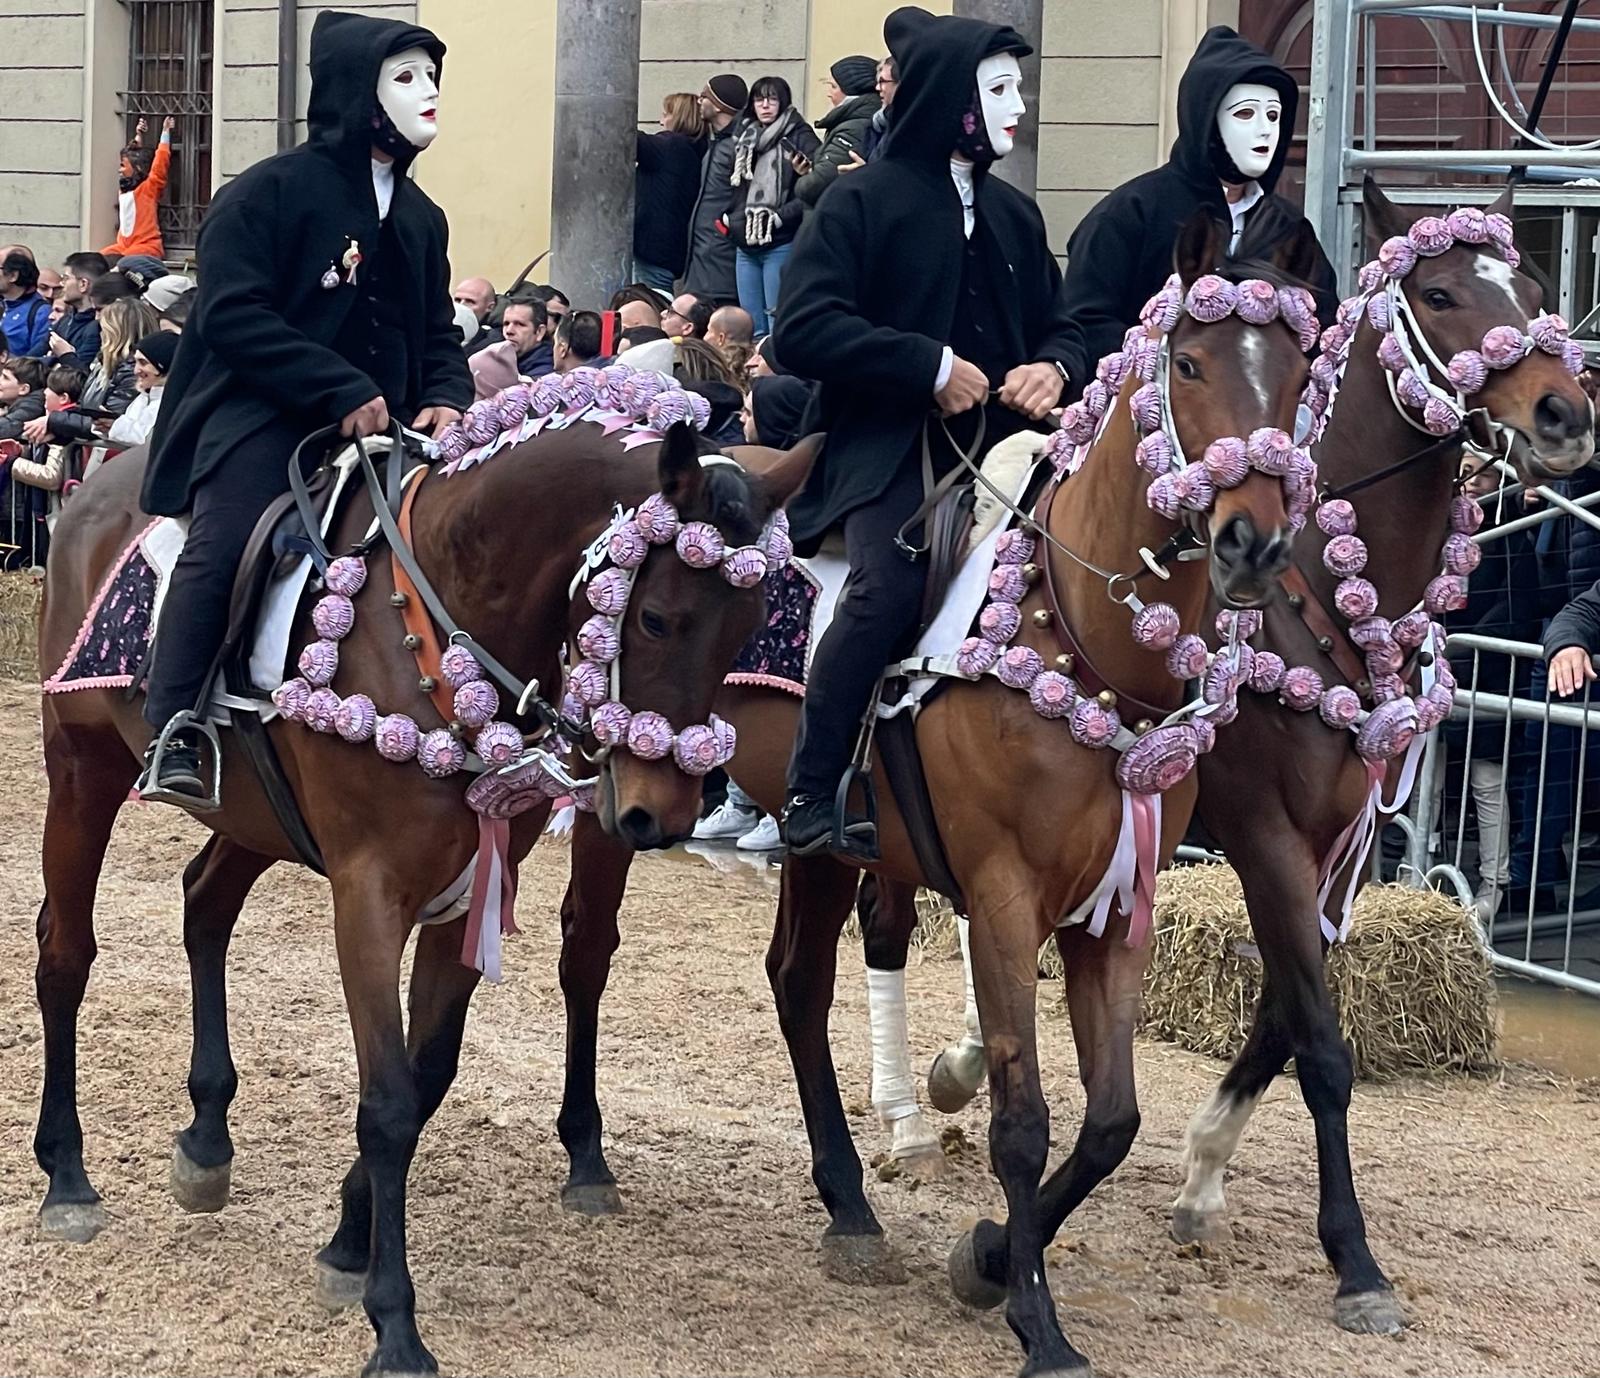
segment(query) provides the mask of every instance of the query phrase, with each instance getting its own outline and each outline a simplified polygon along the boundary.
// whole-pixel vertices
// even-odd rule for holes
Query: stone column
[[[568,294],[575,306],[603,310],[613,292],[631,280],[631,269],[640,41],[641,0],[557,0],[550,280]]]
[[[1010,26],[1018,31],[1035,51],[1021,60],[1022,84],[1028,107],[1018,130],[1014,150],[995,165],[996,174],[1030,196],[1036,195],[1038,183],[1039,108],[1041,95],[1041,64],[1044,0],[954,0],[953,12],[957,15]]]

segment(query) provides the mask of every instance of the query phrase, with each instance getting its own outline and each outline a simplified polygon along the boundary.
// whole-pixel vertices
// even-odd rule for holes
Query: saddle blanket
[[[73,644],[60,666],[41,686],[45,693],[61,693],[94,688],[129,689],[144,666],[166,592],[187,536],[186,518],[159,518],[150,522],[119,556],[101,582]],[[314,564],[304,555],[285,573],[275,574],[262,598],[250,659],[251,682],[265,694],[278,686],[285,677],[295,616]],[[322,521],[323,536],[328,534],[357,461],[356,451],[351,445],[335,459],[336,481]],[[248,706],[219,689],[213,707],[216,717],[225,721],[229,710]],[[369,453],[385,453],[393,442],[378,437],[368,442]],[[266,717],[276,716],[276,708],[264,701],[254,708]]]
[[[815,557],[794,559],[766,575],[767,623],[746,645],[726,682],[730,685],[775,688],[802,698],[816,648],[832,620],[849,572],[841,541],[831,535]],[[911,660],[932,662],[936,666],[953,665],[956,650],[969,635],[985,601],[997,543],[1012,520],[1009,511],[980,485],[969,548],[935,617],[919,639]],[[1025,431],[993,447],[981,471],[1014,504],[1020,501],[1046,437]],[[881,716],[891,716],[908,707],[915,708],[937,682],[932,675],[913,677],[903,700],[880,706]]]

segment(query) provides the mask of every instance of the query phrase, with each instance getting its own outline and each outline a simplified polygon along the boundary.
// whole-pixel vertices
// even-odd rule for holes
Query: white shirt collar
[[[963,207],[964,227],[964,235],[970,239],[975,226],[975,184],[973,164],[964,160],[952,158],[950,162],[951,175],[957,189]]]
[[[387,218],[393,199],[395,184],[395,174],[393,162],[372,158],[372,176],[380,222]]]
[[[1259,182],[1252,181],[1239,201],[1228,203],[1233,227],[1229,247],[1230,254],[1237,250],[1244,228],[1244,218],[1263,198],[1265,194]]]

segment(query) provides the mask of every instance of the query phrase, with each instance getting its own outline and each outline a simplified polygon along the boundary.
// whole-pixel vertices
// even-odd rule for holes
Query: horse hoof
[[[199,1166],[190,1159],[180,1144],[176,1144],[169,1177],[170,1190],[180,1208],[189,1213],[216,1213],[228,1204],[231,1182],[231,1162],[209,1168]]]
[[[1174,1207],[1171,1216],[1170,1232],[1173,1239],[1180,1244],[1197,1244],[1215,1245],[1230,1242],[1233,1237],[1231,1227],[1225,1214],[1218,1212],[1202,1212],[1186,1207]]]
[[[957,1241],[948,1258],[947,1267],[952,1290],[957,1299],[979,1310],[992,1310],[1007,1301],[1006,1287],[995,1284],[982,1273],[977,1256],[972,1232],[968,1231]]]
[[[623,1205],[619,1189],[614,1183],[590,1183],[564,1186],[561,1191],[561,1204],[566,1211],[593,1217],[600,1217],[622,1213]]]
[[[946,1048],[937,1055],[929,1071],[927,1085],[929,1100],[936,1109],[945,1114],[955,1114],[969,1104],[977,1093],[977,1084],[968,1084],[963,1080],[955,1066],[951,1050]]]
[[[909,1273],[882,1233],[866,1235],[825,1234],[822,1238],[822,1266],[825,1275],[834,1281],[850,1285],[902,1285],[909,1281]]]
[[[1335,1320],[1340,1328],[1350,1333],[1387,1336],[1400,1333],[1405,1326],[1405,1316],[1398,1299],[1392,1290],[1384,1289],[1360,1293],[1336,1296],[1334,1307]]]
[[[903,1173],[924,1183],[940,1179],[949,1172],[948,1159],[940,1146],[936,1143],[891,1150],[890,1159]]]
[[[335,1268],[319,1259],[315,1261],[314,1287],[316,1302],[328,1312],[339,1312],[361,1304],[367,1280],[367,1272],[351,1272]]]
[[[46,1238],[73,1244],[88,1244],[108,1225],[108,1218],[102,1204],[97,1201],[86,1203],[67,1203],[42,1206],[39,1215],[39,1229]]]

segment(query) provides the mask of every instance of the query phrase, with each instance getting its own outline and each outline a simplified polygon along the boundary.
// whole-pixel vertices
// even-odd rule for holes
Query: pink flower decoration
[[[468,438],[475,446],[489,443],[498,437],[501,430],[498,415],[491,399],[472,403],[463,416],[461,424]]]
[[[1428,584],[1424,594],[1424,608],[1437,617],[1451,611],[1458,611],[1466,606],[1466,590],[1464,582],[1458,575],[1445,574],[1437,577]]]
[[[1278,654],[1268,651],[1257,651],[1252,662],[1247,682],[1252,690],[1261,693],[1272,693],[1278,691],[1282,684],[1286,671],[1285,661]]]
[[[1130,401],[1130,408],[1137,427],[1143,432],[1157,432],[1161,426],[1162,410],[1160,386],[1154,383],[1146,383],[1135,391]]]
[[[1151,795],[1162,793],[1178,785],[1193,771],[1201,743],[1194,729],[1188,723],[1156,728],[1137,740],[1122,756],[1117,765],[1116,778],[1121,787],[1133,793]]]
[[[1128,374],[1129,368],[1128,359],[1125,352],[1108,355],[1102,358],[1097,366],[1096,378],[1103,383],[1109,392],[1114,393],[1120,389]]]
[[[1391,304],[1387,294],[1378,294],[1370,299],[1367,308],[1367,318],[1373,329],[1381,333],[1387,333],[1393,325]]]
[[[1359,577],[1353,577],[1342,580],[1336,587],[1334,598],[1336,608],[1340,615],[1351,621],[1371,616],[1376,613],[1379,599],[1377,590],[1370,580]]]
[[[675,380],[659,372],[648,370],[635,370],[622,386],[622,410],[629,411],[639,419],[643,420],[650,404],[659,393],[676,387]]]
[[[453,695],[453,706],[455,717],[469,727],[477,728],[485,726],[492,720],[500,705],[499,695],[494,686],[486,680],[479,679],[460,686]]]
[[[585,658],[604,664],[611,664],[620,652],[620,636],[615,622],[611,619],[596,615],[586,620],[579,629],[576,638],[578,649]]]
[[[330,733],[334,731],[341,702],[340,698],[332,689],[318,688],[310,694],[302,718],[305,724],[320,733]]]
[[[438,441],[441,456],[448,461],[456,461],[465,456],[472,447],[472,443],[467,436],[460,422],[453,422],[441,434]]]
[[[599,573],[588,584],[586,594],[590,606],[599,614],[612,617],[619,616],[626,608],[630,592],[631,582],[626,570],[612,568]]]
[[[1370,616],[1356,620],[1351,626],[1349,632],[1350,639],[1354,645],[1365,650],[1393,639],[1393,627],[1388,619],[1376,616]]]
[[[1449,435],[1461,427],[1462,413],[1454,404],[1443,398],[1433,396],[1425,405],[1423,411],[1424,424],[1430,433],[1441,436]]]
[[[1159,354],[1159,343],[1154,339],[1142,333],[1128,347],[1131,372],[1146,383],[1154,377]]]
[[[595,738],[602,746],[613,747],[625,744],[633,715],[627,707],[613,699],[598,706],[593,713],[590,726]]]
[[[1260,631],[1264,621],[1264,615],[1259,609],[1239,610],[1223,609],[1217,613],[1214,623],[1217,634],[1220,638],[1228,639],[1236,626],[1241,641],[1250,639]]]
[[[1027,592],[1027,581],[1020,567],[1012,565],[997,565],[991,570],[987,583],[989,596],[995,600],[1010,603],[1018,603]]]
[[[1023,530],[1014,528],[1005,531],[997,538],[995,553],[997,562],[1002,565],[1022,565],[1032,561],[1036,547],[1035,539]]]
[[[1037,713],[1046,719],[1057,719],[1065,716],[1072,711],[1075,698],[1075,687],[1068,677],[1056,671],[1044,671],[1035,678],[1029,689],[1030,702]]]
[[[771,515],[762,539],[770,568],[787,564],[794,554],[789,521],[785,512],[780,509]]]
[[[483,671],[475,656],[464,645],[452,644],[442,654],[440,660],[440,673],[445,683],[453,689],[457,689],[470,682],[483,678]]]
[[[1422,379],[1410,366],[1402,369],[1396,382],[1396,392],[1402,402],[1408,406],[1419,409],[1424,408],[1432,396]]]
[[[1283,476],[1289,472],[1295,461],[1297,452],[1291,437],[1282,429],[1267,427],[1254,430],[1248,439],[1247,448],[1250,462],[1258,471],[1271,476]]]
[[[298,668],[308,683],[315,687],[329,685],[337,672],[339,656],[337,643],[323,638],[309,644],[302,652],[298,660]]]
[[[1203,458],[1204,468],[1217,489],[1231,489],[1242,483],[1249,473],[1250,461],[1245,441],[1237,437],[1225,437],[1214,441],[1206,448]]]
[[[1362,266],[1358,273],[1358,286],[1362,292],[1372,292],[1381,284],[1384,275],[1382,265],[1376,260],[1372,260]]]
[[[1389,373],[1399,374],[1408,367],[1404,352],[1397,338],[1391,334],[1386,334],[1379,344],[1378,355],[1379,361]]]
[[[637,569],[642,564],[650,549],[636,521],[627,521],[620,526],[610,539],[608,550],[611,559],[619,567],[625,570]]]
[[[1443,561],[1446,572],[1451,575],[1468,576],[1479,567],[1482,556],[1481,548],[1466,535],[1453,532],[1446,538],[1443,548]]]
[[[420,733],[416,723],[406,715],[394,714],[379,718],[375,726],[374,742],[378,753],[386,759],[395,762],[404,762],[416,756]]]
[[[1179,636],[1181,629],[1179,614],[1170,604],[1159,602],[1145,605],[1134,615],[1132,623],[1132,635],[1137,644],[1147,649],[1164,650],[1171,648]]]
[[[532,384],[517,383],[497,393],[494,402],[498,422],[501,431],[508,431],[521,425],[527,416],[532,394]]]
[[[478,734],[474,744],[476,753],[488,765],[496,768],[508,765],[520,759],[525,751],[522,735],[513,725],[503,722],[490,722]]]
[[[691,776],[703,776],[718,765],[718,748],[715,735],[709,726],[695,725],[686,728],[679,734],[673,748],[673,757],[680,770]]]
[[[731,551],[725,556],[722,566],[722,573],[725,580],[735,588],[748,589],[761,583],[768,571],[768,562],[766,554],[756,546],[744,546]]]
[[[1120,719],[1114,710],[1106,709],[1093,699],[1079,699],[1071,711],[1069,727],[1073,739],[1081,745],[1093,749],[1099,749],[1109,746],[1121,726]]]
[[[1351,689],[1342,685],[1336,685],[1325,690],[1319,702],[1319,710],[1322,720],[1330,727],[1337,729],[1346,729],[1354,725],[1361,713],[1361,704],[1358,695]]]
[[[1368,670],[1374,676],[1397,672],[1404,663],[1404,652],[1397,642],[1391,639],[1371,646],[1367,649],[1365,659]]]
[[[991,603],[982,610],[979,617],[979,626],[984,638],[998,645],[1005,645],[1015,636],[1021,625],[1021,613],[1017,606],[1011,603]]]
[[[1081,400],[1088,413],[1095,418],[1096,423],[1104,416],[1110,404],[1111,394],[1104,384],[1096,380],[1089,383],[1085,389]]]
[[[717,527],[705,522],[691,522],[684,526],[677,535],[675,547],[680,558],[687,564],[696,569],[707,569],[719,564],[726,553],[725,541]]]
[[[1445,220],[1434,216],[1423,216],[1411,226],[1407,237],[1420,256],[1433,257],[1443,253],[1453,246],[1454,238]]]
[[[1417,251],[1408,238],[1396,236],[1385,241],[1379,252],[1378,261],[1385,275],[1393,280],[1405,277],[1415,266],[1417,261]]]
[[[997,673],[1001,681],[1009,687],[1017,689],[1027,689],[1044,669],[1043,660],[1037,651],[1027,646],[1012,646],[999,657]]]
[[[676,507],[661,493],[655,493],[646,498],[638,507],[634,519],[645,539],[653,545],[667,544],[677,536],[681,527],[681,521]]]
[[[1521,361],[1530,350],[1532,341],[1516,326],[1500,325],[1491,328],[1484,336],[1481,353],[1486,363],[1493,369],[1505,369]]]
[[[1097,422],[1081,400],[1068,405],[1063,411],[1061,428],[1073,445],[1086,444],[1094,438]]]
[[[1317,705],[1325,687],[1319,673],[1310,667],[1298,666],[1286,671],[1280,691],[1285,704],[1296,711],[1308,711]]]
[[[1215,274],[1206,274],[1195,280],[1186,294],[1184,305],[1189,315],[1202,323],[1216,323],[1232,313],[1238,303],[1238,288]]]
[[[1167,520],[1175,520],[1179,514],[1181,503],[1176,481],[1176,475],[1166,474],[1151,481],[1146,494],[1147,505],[1156,513]]]
[[[436,729],[426,734],[418,744],[416,751],[417,760],[425,774],[432,778],[444,778],[461,770],[465,764],[465,747],[446,729]]]
[[[1482,244],[1488,242],[1490,236],[1488,224],[1484,213],[1478,207],[1463,207],[1451,212],[1445,219],[1446,228],[1456,240],[1470,244]]]
[[[592,406],[596,398],[599,380],[599,370],[591,367],[580,367],[564,375],[562,394],[564,408],[574,413]]]
[[[689,394],[679,389],[669,389],[657,393],[646,407],[645,418],[652,429],[663,434],[674,425],[693,421],[693,410],[689,400]]]
[[[1324,352],[1311,363],[1310,378],[1321,390],[1331,393],[1337,384],[1339,373],[1339,363],[1337,357]]]
[[[1185,681],[1197,679],[1203,675],[1207,667],[1208,654],[1205,642],[1198,636],[1191,633],[1179,636],[1168,651],[1166,661],[1168,671],[1174,679]]]
[[[324,580],[328,592],[352,599],[364,586],[367,575],[367,568],[364,559],[346,556],[337,558],[329,564]]]
[[[1356,749],[1363,759],[1376,763],[1384,762],[1402,754],[1409,746],[1419,727],[1415,708],[1409,699],[1403,697],[1378,705],[1357,733]]]
[[[1388,671],[1373,672],[1369,670],[1369,676],[1371,683],[1371,696],[1375,704],[1383,704],[1407,697],[1405,686],[1399,675]]]
[[[1271,284],[1258,279],[1249,279],[1237,285],[1237,295],[1236,310],[1241,319],[1252,325],[1263,326],[1277,319],[1280,313],[1276,288]]]
[[[371,739],[375,730],[377,718],[375,706],[371,698],[364,694],[355,694],[343,700],[335,714],[335,727],[339,735],[348,742],[360,744]]]
[[[666,718],[658,713],[646,711],[633,715],[628,732],[628,747],[631,753],[644,760],[659,760],[668,755],[673,745],[673,735],[671,727]]]
[[[1396,620],[1392,626],[1392,636],[1399,645],[1408,649],[1414,649],[1422,645],[1427,638],[1432,623],[1426,611],[1416,610]]]
[[[1562,361],[1568,372],[1574,377],[1581,375],[1585,370],[1586,364],[1585,356],[1582,348],[1577,341],[1569,339],[1564,345],[1562,351]]]
[[[1212,714],[1204,717],[1194,717],[1188,722],[1195,735],[1196,749],[1198,754],[1206,754],[1214,749],[1216,738],[1216,728],[1212,720]]]
[[[1236,681],[1233,668],[1219,655],[1212,663],[1203,677],[1202,688],[1202,698],[1209,704],[1221,704],[1232,697],[1236,688]]]
[[[736,752],[737,734],[734,726],[713,713],[708,721],[718,746],[718,765],[725,765],[732,760]]]
[[[1490,239],[1504,249],[1512,247],[1514,243],[1514,227],[1510,218],[1502,213],[1491,213],[1486,215],[1485,222]]]
[[[549,417],[562,405],[564,398],[562,375],[552,373],[536,381],[530,399],[529,415],[535,418]]]
[[[1319,528],[1329,536],[1353,535],[1357,529],[1357,517],[1352,504],[1347,499],[1332,499],[1318,506],[1316,520]]]
[[[1206,512],[1214,505],[1216,498],[1215,487],[1203,466],[1192,465],[1174,476],[1175,489],[1183,506],[1194,511]]]
[[[1487,378],[1488,367],[1481,353],[1474,350],[1460,351],[1452,357],[1446,369],[1446,373],[1452,385],[1460,392],[1467,394],[1475,393],[1482,388]]]
[[[961,643],[956,656],[957,669],[964,675],[974,677],[981,675],[993,666],[999,655],[1000,647],[996,642],[981,637],[969,637]]]
[[[1569,336],[1570,328],[1565,319],[1558,314],[1543,313],[1529,325],[1529,335],[1536,347],[1543,352],[1560,357]]]
[[[1153,478],[1167,473],[1173,468],[1173,447],[1165,433],[1159,429],[1146,435],[1139,441],[1135,451],[1136,464]]]
[[[597,396],[615,409],[621,411],[627,410],[626,393],[626,386],[635,371],[631,366],[623,362],[618,362],[601,369],[597,385]]]
[[[1148,301],[1140,316],[1141,323],[1163,335],[1169,333],[1176,325],[1182,310],[1182,300],[1179,294],[1165,288]]]
[[[1331,538],[1323,552],[1323,563],[1330,572],[1342,578],[1360,574],[1367,564],[1368,554],[1365,544],[1357,535],[1343,535]]]
[[[304,678],[295,677],[286,681],[271,692],[271,700],[283,717],[288,720],[302,720],[312,689]]]
[[[1337,323],[1323,331],[1319,341],[1319,348],[1323,356],[1341,357],[1353,336],[1349,326]]]
[[[591,661],[578,662],[568,678],[568,689],[582,706],[593,709],[606,699],[608,690],[608,675],[603,667]]]

